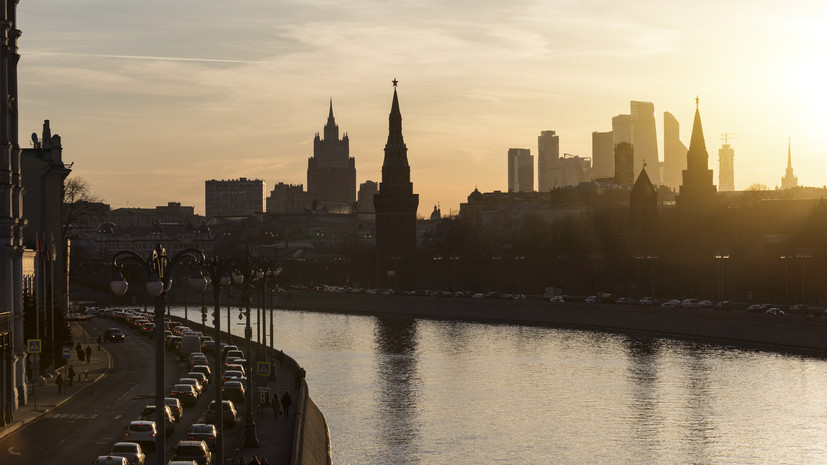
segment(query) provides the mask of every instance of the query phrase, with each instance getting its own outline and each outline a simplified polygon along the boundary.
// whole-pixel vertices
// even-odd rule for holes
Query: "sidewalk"
[[[97,334],[86,332],[92,329],[82,322],[71,322],[73,344],[80,344],[84,349],[88,346],[92,348],[91,363],[79,362],[74,347],[71,351],[71,357],[67,362],[67,366],[72,365],[76,374],[73,386],[69,386],[69,380],[65,379],[63,387],[64,392],[59,394],[54,379],[48,380],[45,384],[29,385],[28,405],[21,406],[13,412],[14,421],[0,429],[0,439],[25,426],[47,412],[63,404],[85,389],[104,377],[112,366],[111,357],[103,343],[101,352],[97,350]],[[78,378],[84,379],[84,372],[88,372],[88,379],[78,382]],[[59,370],[66,377],[64,367]]]
[[[275,419],[272,405],[268,403],[255,411],[256,434],[259,444],[258,448],[243,449],[243,434],[238,449],[233,451],[231,465],[239,464],[239,457],[244,456],[246,465],[255,455],[260,463],[265,457],[270,465],[288,465],[290,461],[296,415],[299,405],[299,394],[295,386],[295,372],[286,362],[283,368],[279,368],[277,363],[274,363],[276,371],[276,380],[267,382],[270,389],[269,394],[271,401],[273,393],[277,393],[280,400],[285,390],[289,390],[292,401],[288,417],[281,413]],[[258,404],[259,396],[258,392],[250,392],[253,397],[254,407]],[[244,428],[244,420],[239,425]],[[246,403],[244,412],[246,417]]]

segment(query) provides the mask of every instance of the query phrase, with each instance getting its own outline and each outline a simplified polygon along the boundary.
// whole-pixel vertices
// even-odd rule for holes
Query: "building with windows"
[[[532,192],[534,189],[534,180],[533,157],[530,153],[530,149],[518,148],[510,148],[508,151],[508,192]]]
[[[638,173],[645,168],[651,183],[661,184],[659,169],[660,165],[658,152],[654,105],[650,102],[630,101],[631,142],[634,147],[634,173]]]
[[[208,219],[216,217],[229,216],[249,216],[263,213],[265,204],[265,182],[259,179],[248,179],[243,177],[236,180],[209,180],[205,182],[205,215]]]
[[[558,160],[560,155],[559,144],[559,136],[552,130],[542,131],[538,139],[538,192],[548,192],[554,187],[552,183],[552,171]]]
[[[687,147],[681,142],[679,130],[680,128],[678,120],[669,112],[664,112],[664,147],[663,170],[663,184],[673,189],[678,189],[681,184],[682,178],[682,173],[686,168],[687,156]]]
[[[614,154],[613,131],[600,132],[596,131],[592,133],[592,157],[591,178],[596,179],[612,177],[614,174]]]
[[[614,154],[614,164],[615,172],[614,176],[616,184],[620,186],[631,187],[635,181],[634,176],[634,148],[630,142],[621,142],[615,145]]]
[[[309,193],[303,190],[303,184],[295,185],[278,182],[273,188],[266,200],[266,212],[269,214],[291,214],[302,210],[310,205],[311,201]]]
[[[307,178],[307,188],[311,198],[319,202],[346,202],[352,206],[356,200],[356,178],[355,159],[349,156],[349,139],[346,132],[340,140],[338,126],[333,115],[331,98],[328,119],[323,131],[323,139],[317,132],[314,139],[314,155],[308,159]]]
[[[718,191],[723,192],[734,191],[734,150],[725,137],[725,140],[718,152],[719,156],[719,176]]]

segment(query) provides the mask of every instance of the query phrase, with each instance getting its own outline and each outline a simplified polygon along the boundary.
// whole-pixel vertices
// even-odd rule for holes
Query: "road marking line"
[[[20,456],[23,455],[19,452],[16,452],[14,447],[9,447],[8,450],[9,454],[14,455]]]
[[[114,419],[117,420],[121,419],[124,416],[121,414],[119,414],[115,416]]]

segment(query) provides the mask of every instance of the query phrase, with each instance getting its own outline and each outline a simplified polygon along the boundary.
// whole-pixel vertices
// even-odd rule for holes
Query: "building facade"
[[[378,183],[369,180],[359,185],[358,198],[356,211],[360,213],[374,213],[373,197],[378,193]]]
[[[307,180],[307,185],[311,198],[320,202],[346,202],[353,206],[356,200],[356,178],[355,159],[349,156],[349,139],[346,132],[340,140],[338,126],[333,115],[331,98],[328,119],[323,131],[324,139],[317,132],[314,139],[314,156],[308,159]]]
[[[273,188],[266,200],[266,212],[269,214],[291,214],[303,210],[311,203],[310,194],[304,191],[301,184],[297,185],[287,184],[280,182],[273,187]]]
[[[614,152],[613,131],[599,132],[596,131],[592,133],[592,160],[591,179],[607,178],[614,176]]]
[[[719,175],[718,192],[727,192],[734,191],[734,150],[726,139],[725,140],[718,152],[719,156]]]
[[[408,288],[416,282],[415,270],[416,260],[416,214],[418,206],[418,194],[413,193],[413,187],[410,178],[410,168],[407,157],[407,150],[402,133],[402,121],[396,88],[396,80],[394,80],[394,91],[391,111],[389,117],[389,131],[382,169],[382,180],[379,187],[379,191],[374,197],[374,206],[376,217],[376,283],[378,287],[399,287]]]
[[[682,181],[682,173],[686,168],[687,156],[687,147],[681,142],[679,130],[680,128],[678,120],[669,112],[664,112],[664,135],[663,184],[673,189],[678,189]]]
[[[530,153],[530,149],[518,148],[510,148],[507,155],[508,163],[508,192],[532,192],[534,189],[534,180],[533,157]]]
[[[249,216],[264,213],[265,193],[265,182],[258,179],[248,179],[243,177],[237,180],[211,180],[205,181],[205,214],[207,218],[226,216]]]
[[[621,142],[615,145],[614,154],[614,164],[615,172],[614,176],[616,184],[627,187],[631,187],[635,181],[634,176],[634,148],[630,142]]]
[[[552,179],[552,170],[560,156],[559,143],[559,136],[552,130],[542,131],[538,139],[538,191],[543,192],[549,191],[553,188]]]

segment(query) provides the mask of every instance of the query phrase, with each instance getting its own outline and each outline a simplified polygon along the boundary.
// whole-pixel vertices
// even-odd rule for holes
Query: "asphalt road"
[[[97,383],[88,387],[66,403],[46,413],[28,425],[0,440],[0,465],[58,465],[91,463],[98,455],[106,455],[114,443],[122,439],[129,421],[138,419],[145,405],[154,404],[154,339],[144,338],[121,322],[108,319],[94,318],[84,326],[95,337],[109,327],[122,327],[127,337],[125,344],[109,343],[105,345],[113,358],[113,367],[106,376]],[[204,413],[214,394],[214,381],[196,405],[184,408],[184,418],[175,424],[175,432],[166,439],[166,451],[164,463],[171,458],[171,450],[179,440],[185,439],[187,428],[191,423],[204,423]],[[165,377],[168,389],[187,372],[184,363],[167,351]],[[224,450],[227,457],[238,443],[243,427],[225,428]],[[156,453],[147,454],[147,464],[157,463]]]

